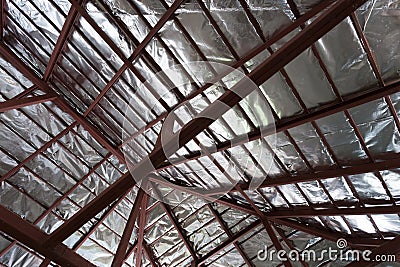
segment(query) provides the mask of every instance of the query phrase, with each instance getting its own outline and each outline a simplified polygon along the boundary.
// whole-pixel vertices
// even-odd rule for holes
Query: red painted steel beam
[[[0,9],[1,7],[0,14],[0,40],[2,40],[3,39],[4,31],[6,20],[6,11],[5,13],[6,7],[6,0],[0,0]]]
[[[307,27],[256,68],[247,76],[259,85],[268,79],[325,34],[336,25],[363,4],[367,0],[339,0],[332,6],[321,14]],[[90,211],[96,215],[94,211],[99,212],[122,194],[124,189],[134,185],[135,182],[130,175],[125,175],[92,201],[86,207],[93,206],[97,208]],[[146,159],[140,162],[133,167],[133,171],[138,177],[143,178],[152,170],[149,166],[150,163],[157,168],[167,159],[164,150],[172,152],[170,146],[175,147],[175,141],[165,143],[164,147],[156,147],[149,155]],[[212,124],[214,120],[200,117],[191,121],[182,127],[180,134],[179,147],[183,146],[205,129]],[[61,241],[68,237],[65,233],[73,233],[86,222],[80,218],[87,218],[86,210],[81,210],[54,232],[51,239]],[[228,91],[215,102],[222,102],[231,107],[240,102],[241,98],[231,91]],[[212,104],[204,110],[202,114],[212,113],[214,115],[220,115],[224,114],[226,110],[222,110]],[[252,89],[242,86],[244,82],[239,82],[235,87],[240,89],[243,96],[252,92]],[[164,15],[162,20],[167,19]]]
[[[379,246],[383,244],[385,240],[369,238],[359,237],[350,236],[339,232],[331,232],[325,229],[319,229],[313,226],[300,223],[287,219],[271,219],[274,223],[292,228],[296,230],[316,236],[320,237],[324,239],[329,240],[335,243],[338,239],[343,238],[348,242],[348,246],[355,249],[360,249],[371,248]]]
[[[42,262],[39,267],[47,267],[51,262],[51,260],[47,258],[45,258]]]
[[[360,174],[370,172],[374,172],[393,169],[400,167],[400,158],[398,157],[397,158],[371,163],[329,170],[322,171],[309,174],[301,174],[293,176],[282,177],[278,177],[264,181],[260,186],[260,188],[275,186],[297,183],[319,180],[323,179]],[[247,185],[243,185],[244,189],[248,187]],[[395,156],[400,156],[400,154],[394,154]]]
[[[358,215],[385,214],[400,214],[400,206],[376,206],[374,207],[365,207],[343,208],[337,208],[317,209],[297,207],[296,209],[285,209],[268,212],[264,213],[268,218],[289,218],[304,217],[327,216],[335,216]]]
[[[73,29],[74,24],[78,18],[78,14],[76,10],[71,6],[60,33],[46,68],[45,72],[43,76],[43,80],[47,82],[51,76],[53,72],[55,66],[58,61],[62,51],[66,45],[66,42],[71,33]],[[83,1],[81,0],[78,2],[80,3]]]
[[[125,161],[124,157],[121,151],[112,144],[101,134],[99,130],[86,120],[83,116],[79,114],[64,100],[58,97],[54,102],[63,110],[73,117],[77,121],[101,144],[117,157],[123,164]],[[12,62],[13,66],[27,78],[32,82],[38,86],[42,91],[49,93],[55,93],[53,89],[35,74],[32,70],[5,45],[2,42],[0,45],[0,53],[7,61]]]
[[[147,221],[146,212],[147,206],[149,198],[149,196],[146,192],[145,194],[142,198],[141,202],[141,206],[139,216],[138,229],[139,227],[137,240],[137,246],[136,263],[136,267],[140,267],[142,262],[142,257],[144,244],[144,230],[146,226],[146,219]]]
[[[123,265],[123,263],[129,243],[135,224],[137,218],[140,211],[141,205],[145,192],[141,189],[139,189],[139,190],[126,225],[121,239],[116,252],[111,266],[114,267],[119,267]],[[141,251],[137,252],[141,253]]]
[[[400,167],[400,154],[391,154],[392,159],[391,159],[369,163],[334,169],[329,169],[312,173],[306,173],[302,174],[277,177],[275,177],[272,179],[265,180],[258,188],[264,188],[277,186],[297,183],[306,182],[325,179],[346,176],[366,173],[371,172],[377,172],[385,170],[395,169]],[[220,189],[214,191],[210,190],[204,193],[208,196],[219,195],[221,191]],[[237,184],[241,189],[246,190],[248,189],[248,184]],[[238,191],[235,187],[229,192],[234,192]]]
[[[397,236],[397,237],[390,241],[388,241],[383,244],[377,248],[376,248],[372,250],[372,254],[368,255],[369,259],[375,260],[375,256],[380,255],[394,255],[398,262],[400,256],[396,255],[400,252],[400,236]],[[355,261],[345,266],[348,267],[362,267],[373,266],[377,265],[381,263],[378,259],[375,261],[367,261],[362,257],[361,256],[359,261]]]
[[[32,85],[32,86],[23,91],[14,97],[16,99],[24,98],[24,97],[28,96],[33,92],[38,89],[38,86],[34,85]]]
[[[196,262],[196,266],[201,266],[201,264],[205,262],[208,259],[238,240],[245,235],[251,232],[252,231],[261,224],[261,220],[257,220],[250,224],[250,225],[234,234],[219,245],[213,249],[205,255],[197,260]]]
[[[57,97],[57,95],[53,93],[48,93],[48,94],[30,97],[27,97],[19,99],[13,99],[7,100],[4,102],[0,102],[0,112],[5,112],[9,110],[17,109],[28,106],[42,103],[50,101],[54,101]]]
[[[57,244],[54,246],[46,246],[44,243],[48,235],[35,226],[24,220],[14,213],[2,206],[0,206],[0,230],[28,247],[32,249],[61,266],[69,266],[82,267],[86,266],[95,267],[95,266],[63,244]]]

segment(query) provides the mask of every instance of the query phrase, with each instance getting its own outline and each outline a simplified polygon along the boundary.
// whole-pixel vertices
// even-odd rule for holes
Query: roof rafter
[[[139,231],[138,229],[137,245],[136,262],[136,266],[139,267],[141,266],[142,258],[144,243],[144,232],[146,225],[147,216],[146,211],[149,198],[149,194],[145,193],[141,200],[140,207],[140,212],[138,216],[138,225]]]
[[[155,261],[154,256],[151,250],[147,244],[145,243],[143,243],[143,249],[147,256],[147,257],[149,260],[152,267],[158,267],[156,260]]]
[[[331,178],[367,173],[372,172],[379,172],[379,171],[395,169],[400,167],[400,154],[390,154],[394,158],[381,161],[377,161],[373,163],[364,164],[334,169],[327,169],[322,171],[318,171],[313,173],[303,173],[296,175],[288,175],[266,180],[260,185],[260,188],[264,188],[282,185],[312,181]],[[209,196],[221,194],[219,189],[214,191],[210,190],[207,194]],[[244,190],[248,189],[248,184],[239,184],[240,188]],[[230,192],[235,192],[238,190],[234,188]]]
[[[357,215],[385,214],[400,214],[400,206],[375,206],[373,207],[365,207],[343,208],[329,208],[325,209],[301,208],[282,210],[272,211],[264,214],[269,218],[288,218],[303,217],[326,216],[334,216]]]
[[[46,267],[50,264],[51,260],[49,258],[45,258],[42,262],[39,267]]]
[[[77,20],[79,18],[78,13],[72,5],[71,7],[66,18],[56,43],[43,76],[43,80],[47,82],[50,78],[53,72],[54,68],[57,63],[59,59],[63,49],[65,48],[67,39],[71,34],[73,29],[74,24]],[[79,0],[79,3],[86,2],[86,0]]]
[[[14,99],[7,100],[3,102],[0,102],[0,112],[5,112],[10,110],[17,109],[28,106],[56,100],[58,96],[56,94],[52,93],[47,93],[47,94],[36,96],[28,97],[17,99],[12,98]]]
[[[266,220],[262,219],[264,227],[268,235],[274,246],[277,251],[284,251],[283,247],[276,234],[272,226],[271,227],[271,222]],[[288,260],[284,260],[282,263],[284,264],[282,265],[289,267],[287,266],[293,267],[292,263]],[[286,256],[286,253],[285,254]]]
[[[291,241],[285,235],[284,231],[278,227],[275,226],[277,225],[272,224],[272,225],[275,230],[279,235],[280,237],[286,244],[291,250],[296,250],[296,248]],[[308,265],[304,260],[300,259],[300,263],[305,267],[308,267]]]
[[[349,236],[342,233],[336,232],[331,232],[327,230],[323,230],[312,226],[303,224],[287,219],[269,219],[276,224],[287,226],[299,231],[323,238],[324,239],[336,242],[338,239],[343,238],[347,241],[349,246],[356,249],[363,249],[372,247],[376,247],[384,243],[385,240],[376,239],[372,238],[356,237]]]
[[[2,40],[3,39],[5,23],[6,19],[5,8],[6,10],[6,0],[0,0],[0,40]]]
[[[129,217],[124,230],[121,240],[119,244],[116,252],[111,266],[113,267],[117,267],[122,266],[127,250],[129,243],[135,224],[137,218],[139,214],[143,198],[146,194],[140,187],[133,206]],[[141,251],[137,250],[139,254]]]

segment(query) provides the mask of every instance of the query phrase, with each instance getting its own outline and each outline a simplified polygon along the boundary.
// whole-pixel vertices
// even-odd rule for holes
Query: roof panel
[[[257,252],[264,247],[289,250],[311,248],[319,251],[334,246],[338,237],[346,238],[356,248],[355,239],[375,248],[398,235],[398,177],[396,168],[400,125],[397,113],[398,69],[397,20],[399,4],[390,0],[369,1],[354,13],[354,9],[365,1],[320,1],[229,1],[225,3],[196,1],[151,1],[121,0],[74,1],[8,0],[2,5],[3,11],[0,46],[0,108],[6,112],[0,113],[1,205],[19,215],[0,213],[0,266],[52,265],[66,260],[52,249],[58,244],[75,260],[99,266],[201,266],[264,266],[265,262],[257,258]],[[148,200],[135,186],[128,169],[142,163],[148,155],[157,163],[149,178],[153,199]],[[166,161],[158,139],[171,112],[175,113],[175,123],[168,131],[185,130],[179,145],[171,154],[172,162]],[[220,75],[221,68],[189,65],[173,67],[196,59],[230,65],[239,72]],[[41,228],[28,240],[20,240],[21,232],[13,233],[11,221]],[[231,93],[241,78],[250,77],[258,86],[252,89],[240,88],[247,97],[241,101]],[[191,120],[204,111],[222,116],[208,121]],[[240,182],[220,199],[213,198],[225,184]],[[222,99],[232,107],[224,115],[216,103]],[[319,263],[307,262],[311,266],[324,262],[328,265],[344,265],[324,257]],[[267,266],[292,265],[274,258]],[[44,257],[27,249],[25,245],[43,249]],[[51,102],[34,102],[43,95],[53,97]],[[203,197],[191,189],[205,188]],[[218,86],[208,86],[210,80],[220,81]],[[168,199],[167,203],[160,202],[158,194]],[[276,137],[270,128],[274,123],[277,131]],[[167,74],[154,75],[171,67]],[[253,184],[260,184],[264,188],[252,189]]]

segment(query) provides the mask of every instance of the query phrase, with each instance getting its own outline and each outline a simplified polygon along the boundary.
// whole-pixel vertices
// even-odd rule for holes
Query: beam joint
[[[48,259],[62,266],[68,266],[83,267],[81,266],[96,267],[94,265],[70,249],[62,243],[58,243],[53,246],[48,246],[43,242],[47,239],[48,235],[41,231],[40,229],[19,217],[19,216],[0,205],[0,230],[26,246],[34,250]]]

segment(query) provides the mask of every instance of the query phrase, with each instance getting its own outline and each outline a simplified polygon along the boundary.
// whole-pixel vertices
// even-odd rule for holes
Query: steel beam
[[[55,46],[52,53],[47,65],[43,76],[43,80],[47,82],[51,76],[53,72],[55,66],[58,61],[62,51],[64,48],[66,44],[66,42],[72,31],[74,24],[78,17],[78,14],[74,7],[71,6],[60,33]],[[79,0],[80,4],[83,0]]]
[[[292,242],[285,234],[285,232],[281,229],[280,228],[273,225],[273,227],[277,233],[278,233],[280,237],[286,244],[290,249],[291,250],[296,250],[296,248]],[[300,263],[305,267],[308,267],[308,265],[304,260],[300,259]]]
[[[140,210],[142,201],[145,193],[142,189],[139,189],[138,193],[137,195],[133,206],[129,217],[127,222],[121,239],[116,252],[111,266],[114,267],[119,267],[123,265],[123,263],[129,243],[135,224],[137,218]],[[142,253],[141,251],[137,250],[138,253]]]
[[[400,256],[396,255],[400,252],[400,236],[397,236],[397,237],[390,241],[388,241],[383,244],[377,248],[376,248],[372,250],[372,254],[368,255],[368,257],[373,261],[367,261],[362,257],[361,256],[359,261],[355,261],[345,266],[348,267],[359,267],[374,266],[379,264],[383,261],[379,261],[379,259],[374,258],[378,255],[393,255],[397,260],[398,262]]]
[[[141,267],[142,259],[142,255],[144,251],[143,249],[144,245],[144,232],[146,225],[147,218],[146,215],[146,211],[149,198],[149,196],[146,192],[145,194],[142,198],[140,205],[141,205],[138,222],[138,226],[139,230],[138,229],[137,246],[136,263],[136,267]]]
[[[0,0],[0,33],[0,40],[3,40],[4,31],[6,20],[6,11],[5,13],[6,7],[6,0]]]
[[[277,251],[285,251],[283,248],[283,247],[273,229],[270,222],[265,220],[263,220],[263,224],[266,231],[276,250]],[[293,267],[292,263],[287,259],[282,261],[283,265],[287,267]],[[284,257],[286,258],[286,251]]]
[[[40,230],[40,229],[19,217],[19,216],[0,205],[0,230],[28,247],[32,249],[61,266],[70,266],[81,267],[86,266],[95,267],[95,266],[63,244],[59,243],[54,246],[46,246],[44,242],[47,238],[49,236]]]
[[[331,232],[325,229],[324,230],[316,228],[316,227],[299,223],[288,219],[271,219],[274,223],[286,226],[302,232],[317,236],[330,241],[335,242],[339,239],[343,238],[348,242],[348,246],[354,249],[358,249],[373,248],[381,245],[387,241],[380,239],[368,238],[364,238],[351,236],[338,232]]]
[[[28,106],[42,103],[50,101],[54,101],[57,97],[57,95],[53,93],[48,93],[46,94],[37,96],[21,98],[19,99],[14,99],[7,100],[3,102],[0,102],[0,112],[5,112],[10,110],[17,109]]]
[[[322,171],[318,171],[313,173],[306,173],[295,175],[288,175],[275,177],[272,179],[265,180],[258,188],[264,188],[277,186],[297,183],[306,182],[325,179],[345,176],[361,174],[371,172],[377,172],[385,170],[395,169],[400,167],[400,154],[392,154],[390,156],[395,158],[381,161],[377,161],[372,163],[368,163],[346,167],[334,169],[327,169]],[[218,190],[210,190],[205,194],[208,196],[218,195],[222,192],[219,188]],[[241,183],[237,185],[244,190],[248,190],[248,184]],[[234,188],[230,192],[235,192],[238,190]]]
[[[39,267],[47,267],[51,262],[51,260],[47,258],[45,258],[42,262]]]
[[[318,209],[297,207],[296,209],[289,209],[273,211],[264,213],[268,218],[289,218],[304,217],[327,216],[335,216],[358,215],[385,214],[400,214],[400,206],[375,206],[373,207],[365,207],[343,208],[338,208]]]

